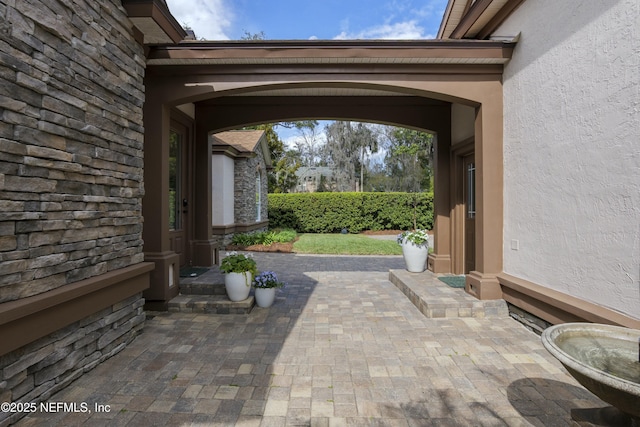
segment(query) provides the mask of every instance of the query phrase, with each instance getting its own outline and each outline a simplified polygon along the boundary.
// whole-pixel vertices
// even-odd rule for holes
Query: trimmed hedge
[[[408,230],[414,228],[414,202],[416,200],[417,228],[431,230],[433,226],[433,193],[322,193],[289,193],[268,195],[268,215],[270,228],[290,228],[301,233],[336,233],[346,228],[350,233],[358,233],[364,230]]]

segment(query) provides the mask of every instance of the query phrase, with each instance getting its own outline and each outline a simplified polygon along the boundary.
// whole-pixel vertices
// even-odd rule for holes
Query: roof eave
[[[187,36],[186,32],[170,12],[165,2],[161,0],[122,0],[122,4],[126,11],[129,18],[135,26],[144,36],[143,41],[144,45],[178,43]]]
[[[510,14],[522,4],[525,0],[507,0],[503,1],[489,0],[477,0],[469,6],[469,0],[449,0],[440,27],[438,34],[438,39],[473,39],[482,40],[490,37],[493,32],[507,19]]]
[[[494,63],[503,63],[509,60],[515,44],[503,41],[479,40],[457,40],[369,41],[280,41],[240,42],[185,42],[175,45],[152,46],[148,56],[148,65],[202,65],[219,63],[230,64],[267,64],[271,63],[286,64],[320,63],[329,59],[335,64],[364,62],[372,64],[395,63],[401,62],[412,63],[470,63],[474,60],[480,59]]]

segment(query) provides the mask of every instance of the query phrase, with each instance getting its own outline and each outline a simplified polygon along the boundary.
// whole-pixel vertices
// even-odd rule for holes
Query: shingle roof
[[[217,133],[212,136],[214,145],[227,145],[231,146],[240,152],[254,152],[256,149],[264,133],[262,130],[236,130],[232,131],[228,131]]]

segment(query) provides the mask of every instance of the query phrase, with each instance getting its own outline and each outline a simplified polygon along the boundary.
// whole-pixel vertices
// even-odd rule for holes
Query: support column
[[[143,120],[145,129],[144,140],[144,171],[145,193],[142,203],[144,221],[143,232],[145,261],[154,262],[155,268],[150,275],[150,288],[142,294],[146,300],[161,308],[179,292],[179,255],[169,249],[169,152],[170,112],[169,107],[159,102],[153,102],[148,90],[143,112]]]
[[[434,153],[434,252],[429,255],[427,263],[429,270],[435,273],[451,273],[451,171],[451,161],[450,157],[451,147],[451,109],[449,105],[440,121],[441,125],[437,130],[436,141]]]
[[[194,192],[195,206],[194,229],[194,238],[192,246],[193,254],[192,258],[194,265],[208,267],[218,263],[218,253],[212,233],[212,149],[207,122],[198,111],[198,106],[196,106],[195,118],[195,171]]]
[[[475,250],[476,270],[471,272],[466,278],[466,291],[480,299],[502,299],[502,291],[496,276],[502,272],[503,252],[503,147],[502,97],[500,92],[476,109],[475,130],[476,194],[476,241]]]

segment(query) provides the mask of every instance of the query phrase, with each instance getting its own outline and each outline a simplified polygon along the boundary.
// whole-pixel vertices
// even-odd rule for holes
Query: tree
[[[355,191],[355,182],[358,176],[361,184],[361,191],[363,191],[362,184],[364,180],[366,156],[378,151],[378,140],[376,134],[369,125],[360,122],[336,121],[326,127],[327,140],[325,150],[330,163],[336,170],[335,175],[339,191]]]
[[[295,127],[300,137],[295,143],[296,148],[299,153],[304,165],[310,167],[319,165],[321,162],[321,141],[319,132],[318,123],[316,120],[305,120],[307,121],[290,122],[289,125]],[[287,126],[286,122],[283,126]]]
[[[266,40],[266,35],[263,30],[258,33],[253,34],[249,32],[246,30],[244,30],[244,33],[240,40]]]
[[[268,192],[272,193],[277,192],[281,193],[290,191],[295,185],[295,171],[300,167],[301,163],[298,158],[290,154],[288,156],[285,145],[277,133],[274,129],[275,124],[271,123],[245,127],[244,129],[264,130],[273,166],[273,170],[268,173]],[[292,178],[294,182],[292,186],[291,183]]]
[[[275,165],[273,173],[269,176],[273,175],[273,184],[268,191],[271,193],[287,193],[294,189],[297,184],[298,180],[296,172],[302,164],[298,152],[294,150],[287,150]]]
[[[418,192],[432,189],[432,169],[433,135],[425,132],[403,128],[391,128],[388,134],[388,145],[385,163],[390,176],[396,184],[394,191]]]

